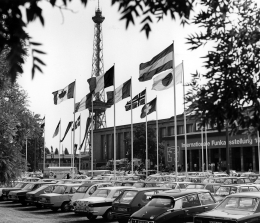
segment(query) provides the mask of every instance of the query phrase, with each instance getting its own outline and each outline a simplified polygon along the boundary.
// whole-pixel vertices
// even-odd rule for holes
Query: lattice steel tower
[[[103,47],[102,26],[102,22],[106,19],[104,18],[98,4],[98,8],[95,12],[95,16],[92,17],[93,22],[95,23],[94,28],[94,38],[93,47],[92,68],[92,72],[91,77],[95,77],[100,76],[104,74],[103,53]],[[93,104],[93,114],[94,130],[96,129],[105,128],[106,126],[106,117],[105,113],[106,109],[110,107],[105,104],[105,94],[104,90],[103,90],[96,94],[95,93]],[[88,131],[87,142],[91,146],[91,130],[92,126],[91,124]],[[92,108],[90,105],[89,112],[90,118],[92,115]]]

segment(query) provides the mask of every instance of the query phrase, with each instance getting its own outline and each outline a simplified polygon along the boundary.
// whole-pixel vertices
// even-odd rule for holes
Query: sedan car
[[[189,222],[193,220],[193,216],[200,213],[211,210],[216,207],[217,204],[210,192],[207,190],[201,189],[203,190],[173,190],[162,193],[155,195],[153,195],[147,205],[142,208],[133,214],[131,216],[128,222],[135,223],[145,222],[149,223],[152,222],[165,223],[169,223],[178,222],[176,223],[185,222]]]
[[[214,209],[210,211],[199,214],[194,217],[194,222],[197,223],[235,223],[244,223],[248,222],[255,223],[260,223],[260,208],[259,204],[260,198],[260,192],[247,192],[234,194],[228,196]]]
[[[61,208],[61,209],[63,212],[68,211],[70,210],[70,206],[69,204],[70,200],[77,189],[80,185],[81,184],[60,184],[56,186],[52,193],[45,194],[41,194],[39,197],[39,203],[43,205],[44,208],[50,208],[51,210],[56,212],[57,211]]]
[[[216,191],[221,185],[220,183],[192,183],[188,185],[187,184],[186,189],[204,189],[208,190],[212,193],[215,193]]]
[[[112,203],[124,190],[132,188],[134,187],[115,186],[117,187],[106,187],[97,189],[90,197],[82,199],[75,201],[74,212],[77,214],[82,214],[88,218],[90,220],[95,220],[97,216],[101,216],[105,219],[109,221],[112,221],[113,217],[112,210]]]
[[[119,221],[120,222],[127,222],[127,221],[132,214],[137,211],[148,203],[152,195],[168,190],[170,190],[170,188],[151,187],[149,188],[135,188],[127,190],[126,190],[122,193],[113,201],[112,206],[112,212],[114,216],[114,219]]]
[[[259,191],[257,187],[258,186],[251,185],[247,185],[243,184],[245,185],[223,185],[219,187],[214,196],[217,201],[221,201],[227,196],[231,194],[243,192],[257,192]]]
[[[8,200],[9,193],[12,191],[15,191],[23,189],[29,182],[22,182],[18,183],[15,187],[3,188],[2,191],[2,199],[4,200]]]

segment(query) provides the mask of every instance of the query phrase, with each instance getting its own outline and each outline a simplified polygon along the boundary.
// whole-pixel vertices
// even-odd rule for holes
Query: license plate
[[[124,212],[127,211],[127,208],[119,208],[116,210]]]

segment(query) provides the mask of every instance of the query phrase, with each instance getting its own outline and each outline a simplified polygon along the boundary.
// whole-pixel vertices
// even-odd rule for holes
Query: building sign
[[[176,164],[175,163],[175,147],[173,146],[169,146],[171,147],[167,147],[166,152],[166,163],[170,165]],[[180,148],[181,147],[177,146],[177,162],[179,165],[180,157]]]
[[[230,136],[229,139],[229,146],[232,147],[241,147],[256,146],[258,142],[257,143],[257,138],[250,138],[246,135],[240,135],[236,136]],[[210,148],[219,148],[226,147],[226,137],[224,136],[207,137],[207,144],[205,140],[205,134],[204,137],[203,147],[207,147],[206,146]],[[191,139],[187,139],[187,149],[197,149],[202,147],[202,145],[201,138],[193,138]],[[184,148],[185,150],[185,145],[184,140],[179,140],[178,143],[183,151]]]

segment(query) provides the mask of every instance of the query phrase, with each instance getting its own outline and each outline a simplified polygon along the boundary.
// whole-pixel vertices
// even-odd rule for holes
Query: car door
[[[216,204],[211,194],[207,192],[203,193],[199,193],[198,195],[201,205],[203,209],[203,213],[204,212],[214,209],[212,208],[215,208]]]
[[[197,214],[201,213],[205,210],[204,209],[201,205],[200,201],[198,197],[198,196],[197,192],[196,194],[192,194],[185,197],[183,201],[183,208],[185,213],[184,214],[184,222],[189,222],[193,221],[193,216]],[[185,200],[186,198],[186,202]]]

